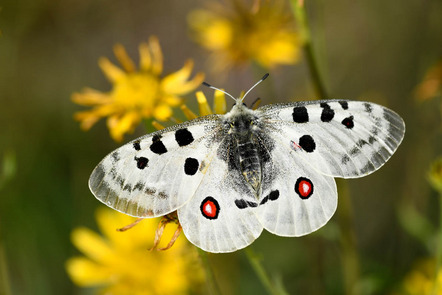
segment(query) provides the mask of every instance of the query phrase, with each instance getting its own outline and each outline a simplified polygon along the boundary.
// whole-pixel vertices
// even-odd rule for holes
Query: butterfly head
[[[238,100],[236,104],[232,108],[232,110],[223,116],[224,123],[229,132],[240,136],[247,134],[254,130],[259,125],[257,116],[254,110],[250,109],[244,104]]]

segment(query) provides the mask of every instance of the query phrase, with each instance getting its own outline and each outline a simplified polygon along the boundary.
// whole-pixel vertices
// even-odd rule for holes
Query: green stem
[[[198,248],[197,247],[198,253],[202,261],[203,265],[204,266],[208,281],[208,287],[210,294],[216,295],[220,295],[221,293],[218,285],[212,268],[209,262],[208,255],[206,252]]]
[[[345,294],[349,295],[358,293],[356,288],[355,288],[359,280],[360,271],[359,260],[356,244],[356,239],[353,226],[353,217],[351,205],[351,200],[347,183],[344,179],[338,179],[337,181],[339,189],[339,204],[337,212],[338,212],[338,222],[341,230],[340,241],[342,251],[341,260],[343,268],[344,284]]]
[[[253,250],[250,246],[244,249],[245,252],[250,264],[263,285],[269,294],[276,295],[288,294],[284,289],[281,284],[274,284],[269,277],[261,263],[261,259]]]
[[[305,8],[303,0],[291,0],[292,7],[294,15],[296,19],[299,29],[300,37],[303,42],[304,50],[309,68],[312,81],[318,96],[321,99],[325,99],[329,98],[319,70],[319,68],[313,49],[311,39],[311,34],[307,19],[306,14]]]
[[[304,49],[309,66],[310,72],[311,77],[314,82],[313,84],[314,84],[317,94],[318,95],[320,99],[329,99],[329,97],[322,82],[322,80],[318,69],[318,65],[315,59],[315,58],[312,47],[310,42],[304,45]]]
[[[337,182],[340,189],[339,196],[338,221],[341,231],[340,239],[342,252],[342,262],[345,294],[349,295],[353,294],[357,291],[355,287],[359,279],[359,258],[356,245],[356,240],[353,227],[351,200],[347,184],[344,180],[338,180]],[[294,15],[299,26],[300,34],[304,42],[304,49],[313,84],[320,99],[325,99],[329,98],[325,85],[321,76],[311,40],[311,35],[307,20],[305,8],[303,0],[291,0]]]

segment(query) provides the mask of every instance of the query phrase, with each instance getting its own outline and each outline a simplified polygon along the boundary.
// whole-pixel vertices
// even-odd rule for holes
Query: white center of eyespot
[[[306,193],[310,190],[310,188],[309,184],[305,183],[302,184],[302,188],[305,194]]]
[[[206,204],[205,207],[204,211],[208,214],[210,214],[208,215],[212,214],[212,206],[210,204]]]

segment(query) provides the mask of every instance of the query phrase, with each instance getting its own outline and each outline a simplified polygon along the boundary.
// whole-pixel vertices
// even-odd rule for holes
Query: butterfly
[[[185,236],[193,244],[208,252],[232,252],[250,245],[265,230],[280,236],[303,236],[319,229],[330,220],[337,208],[337,190],[334,177],[355,178],[367,175],[380,168],[394,153],[404,137],[405,127],[403,119],[392,110],[370,102],[343,100],[305,101],[267,105],[253,110],[242,103],[245,95],[237,99],[231,110],[223,115],[208,115],[143,136],[124,145],[107,155],[94,169],[89,180],[89,187],[96,198],[108,206],[129,215],[143,218],[161,216],[176,211]],[[258,82],[246,94],[256,86]]]

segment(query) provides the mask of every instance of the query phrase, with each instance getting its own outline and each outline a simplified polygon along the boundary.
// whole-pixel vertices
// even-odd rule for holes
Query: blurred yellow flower
[[[430,170],[428,175],[430,183],[435,190],[437,190],[442,196],[442,157],[440,157],[431,164]]]
[[[216,90],[214,94],[213,109],[210,107],[205,96],[202,91],[195,92],[196,94],[199,110],[199,116],[194,113],[194,112],[190,110],[186,104],[182,104],[180,107],[183,112],[186,119],[191,120],[203,116],[211,114],[226,114],[226,104],[225,95],[223,92]],[[166,127],[154,120],[152,124],[158,131]],[[181,123],[179,122],[173,122],[176,123]]]
[[[116,141],[122,141],[124,134],[132,132],[143,118],[154,118],[161,121],[168,120],[172,114],[172,107],[177,106],[182,102],[181,96],[192,91],[200,85],[204,78],[202,73],[196,74],[194,78],[189,80],[193,66],[192,60],[188,60],[181,69],[163,78],[159,77],[163,70],[163,57],[159,42],[156,37],[151,37],[148,43],[143,43],[139,45],[140,61],[140,70],[137,70],[133,62],[122,45],[114,46],[114,53],[123,68],[118,67],[105,58],[100,58],[99,66],[112,84],[112,90],[106,93],[87,88],[80,93],[73,93],[72,100],[77,104],[94,107],[90,110],[77,112],[74,117],[81,122],[82,129],[88,130],[101,118],[107,117],[107,124],[112,138]]]
[[[442,273],[439,273],[436,278],[434,275],[436,264],[433,260],[428,259],[423,261],[419,262],[415,268],[405,277],[400,294],[413,295],[442,295]]]
[[[226,114],[226,104],[225,95],[222,91],[215,90],[214,95],[213,104],[213,108],[210,107],[207,101],[207,99],[203,92],[201,91],[196,92],[196,96],[199,108],[199,116],[204,116],[212,114]],[[186,107],[184,104],[181,108],[188,119],[193,119],[198,117],[192,113],[186,112]]]
[[[442,88],[442,60],[429,69],[425,75],[423,81],[416,87],[415,92],[415,97],[419,100],[428,100],[436,97],[437,96],[441,96]]]
[[[281,0],[269,1],[255,1],[255,5],[251,9],[240,1],[232,0],[230,6],[218,3],[212,3],[211,9],[200,9],[191,12],[188,17],[188,21],[193,33],[194,39],[201,45],[212,52],[211,59],[215,71],[225,70],[233,66],[240,65],[252,60],[267,68],[282,64],[295,64],[298,60],[302,43],[296,30],[294,20],[287,3]]]
[[[119,232],[115,229],[134,222],[134,218],[110,209],[101,207],[97,212],[96,219],[103,236],[85,227],[76,228],[72,233],[72,243],[86,256],[71,257],[66,264],[67,272],[75,284],[82,287],[98,287],[97,294],[187,294],[191,290],[195,291],[204,278],[195,249],[182,237],[178,238],[174,246],[166,251],[148,251],[155,238],[155,233],[159,219],[146,219],[131,229],[124,232]],[[172,237],[174,229],[166,227],[163,235]]]

